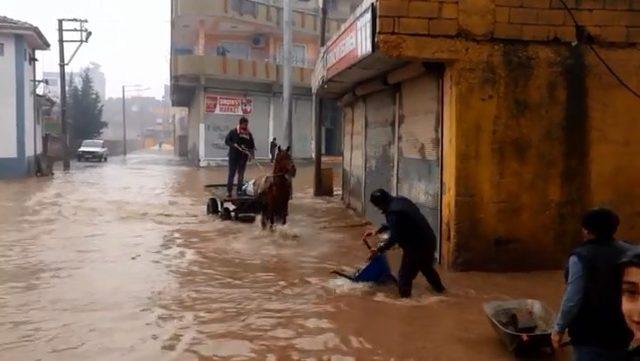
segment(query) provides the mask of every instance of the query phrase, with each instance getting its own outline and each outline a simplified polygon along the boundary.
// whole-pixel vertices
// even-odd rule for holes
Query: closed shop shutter
[[[379,210],[374,207],[368,200],[369,195],[376,189],[383,188],[392,192],[393,181],[395,144],[395,91],[389,90],[366,96],[366,171],[364,200],[365,204],[365,214],[368,219],[376,223],[381,223],[384,219]]]
[[[295,98],[293,101],[293,155],[297,158],[312,158],[312,150],[311,146],[312,142],[312,100],[309,98]]]
[[[352,154],[353,122],[353,108],[350,106],[343,108],[344,144],[343,159],[342,196],[344,202],[348,205],[350,205],[350,189],[351,167]]]
[[[350,204],[353,209],[362,212],[364,209],[363,197],[364,187],[364,128],[366,112],[365,104],[364,100],[360,99],[354,104],[353,121],[351,152],[351,159],[350,194]]]
[[[441,195],[441,143],[440,76],[434,72],[423,76],[403,82],[401,87],[400,108],[398,174],[398,193],[411,199],[417,204],[430,223],[436,234],[439,238]]]

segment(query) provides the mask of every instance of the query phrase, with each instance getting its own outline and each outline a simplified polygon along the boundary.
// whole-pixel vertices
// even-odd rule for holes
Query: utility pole
[[[123,156],[126,157],[127,155],[127,136],[126,115],[126,106],[125,91],[125,87],[123,84],[122,89],[122,108],[123,130]]]
[[[291,77],[292,71],[292,13],[291,0],[284,0],[283,17],[283,108],[284,130],[285,144],[293,149],[292,126],[292,81]]]
[[[322,196],[322,143],[323,139],[322,134],[322,126],[324,110],[324,102],[322,98],[318,96],[317,92],[313,94],[314,98],[314,108],[315,112],[314,123],[315,128],[314,135],[314,159],[315,163],[314,172],[314,196]],[[326,31],[327,15],[326,0],[321,0],[320,11],[320,48],[324,47],[326,43]]]
[[[61,123],[61,130],[63,139],[68,150],[69,146],[69,138],[66,115],[67,106],[66,71],[66,66],[70,64],[83,43],[87,43],[92,34],[85,26],[88,21],[85,19],[58,19],[59,68],[60,76],[60,95]],[[76,43],[78,44],[70,59],[66,61],[64,43]],[[79,39],[65,40],[65,32],[78,33]],[[63,170],[70,170],[70,161],[67,153],[64,158],[63,163]],[[78,28],[65,28],[65,22],[75,23]]]
[[[60,94],[60,104],[61,126],[62,137],[65,145],[68,149],[69,143],[66,116],[66,102],[67,98],[66,89],[66,75],[65,70],[66,64],[65,60],[64,37],[63,29],[64,21],[63,19],[58,19],[59,54]],[[65,154],[63,161],[63,170],[68,171],[70,168],[70,162],[67,154]]]

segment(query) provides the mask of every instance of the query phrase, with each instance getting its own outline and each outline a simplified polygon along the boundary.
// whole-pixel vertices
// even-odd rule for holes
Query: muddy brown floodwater
[[[292,204],[290,225],[273,232],[260,231],[259,226],[218,221],[203,214],[206,194],[203,185],[224,180],[225,169],[196,169],[188,167],[164,153],[150,152],[132,155],[126,162],[115,157],[107,164],[74,164],[71,173],[58,172],[54,178],[0,182],[0,360],[293,360],[515,360],[500,344],[480,308],[488,300],[508,298],[537,298],[556,308],[563,288],[560,272],[517,274],[442,273],[449,292],[444,296],[434,296],[420,277],[415,283],[413,300],[399,300],[393,288],[355,285],[329,275],[333,268],[360,264],[367,254],[358,240],[364,227],[339,227],[363,222],[343,207],[338,199],[313,199],[310,189],[312,166],[302,164],[294,187],[296,194]],[[391,252],[392,264],[397,267],[398,251]],[[250,176],[259,174],[258,169],[250,169]]]

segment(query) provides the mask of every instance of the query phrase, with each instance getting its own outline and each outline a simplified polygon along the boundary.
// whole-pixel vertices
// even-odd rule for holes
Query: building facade
[[[234,127],[241,116],[248,116],[257,145],[257,156],[263,158],[269,157],[269,142],[273,137],[283,142],[282,91],[282,2],[274,1],[225,0],[215,1],[184,0],[172,0],[172,33],[171,94],[173,106],[187,108],[188,127],[184,134],[177,134],[176,141],[187,141],[188,145],[175,144],[178,149],[188,149],[188,157],[194,164],[203,165],[226,158],[227,148],[224,143],[224,136]],[[293,155],[299,158],[309,158],[312,154],[312,101],[310,84],[312,71],[319,52],[320,19],[318,15],[317,2],[295,1],[293,35]],[[328,32],[336,32],[340,23],[331,17],[328,22]]]
[[[640,99],[628,88],[640,90],[640,3],[621,0],[571,1],[547,0],[381,0],[364,2],[330,42],[317,65],[313,87],[324,97],[340,99],[344,116],[343,198],[347,205],[376,221],[380,216],[367,202],[369,192],[380,186],[416,200],[440,237],[440,259],[446,266],[460,270],[526,270],[562,267],[569,250],[581,240],[579,222],[582,211],[598,205],[614,208],[622,218],[619,236],[633,240],[640,238],[640,188],[636,186],[640,175],[640,144],[635,139],[640,130]]]
[[[20,177],[35,173],[35,166],[36,156],[42,149],[42,129],[37,109],[35,72],[36,50],[49,50],[49,44],[47,40],[38,28],[28,23],[0,16],[0,83],[0,178],[11,177]]]

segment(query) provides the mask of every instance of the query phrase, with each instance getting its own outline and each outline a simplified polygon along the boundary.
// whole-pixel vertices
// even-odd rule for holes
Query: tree
[[[102,121],[103,105],[100,96],[94,88],[93,83],[88,71],[85,69],[80,76],[81,81],[79,86],[73,81],[73,77],[70,78],[69,103],[69,119],[71,126],[71,134],[76,143],[85,139],[92,139],[99,138],[102,134],[102,130],[109,124]]]

